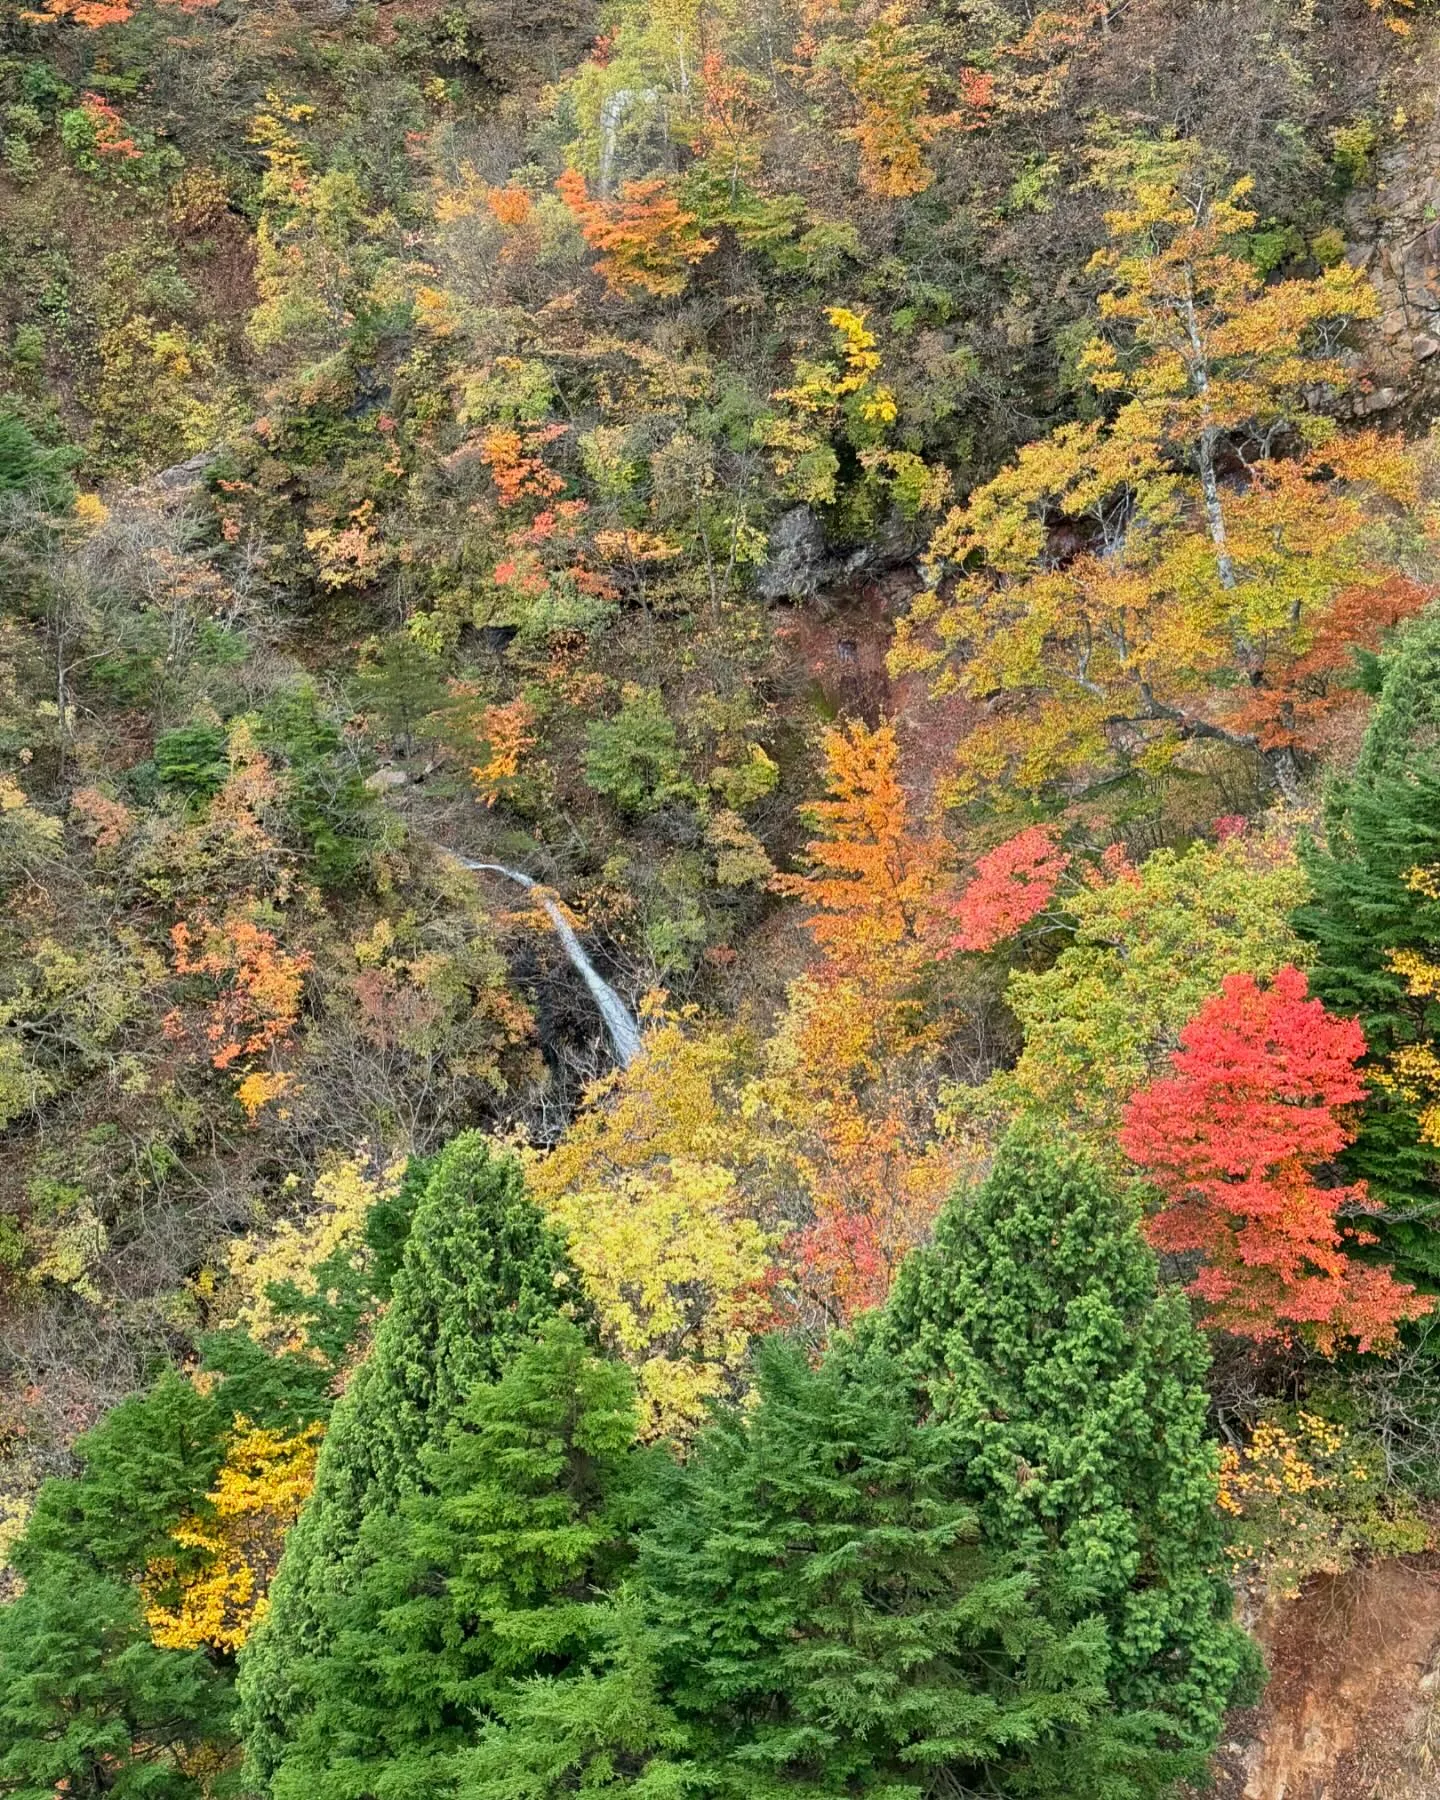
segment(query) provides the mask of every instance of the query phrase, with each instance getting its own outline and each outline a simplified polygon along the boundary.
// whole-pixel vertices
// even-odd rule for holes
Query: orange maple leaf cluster
[[[638,288],[659,297],[679,294],[684,288],[690,267],[714,250],[717,240],[701,235],[695,214],[685,211],[666,176],[623,183],[614,202],[590,197],[583,173],[570,168],[556,182],[557,191],[579,223],[587,245],[599,253],[596,267],[613,293]]]
[[[235,911],[218,924],[203,919],[194,927],[182,920],[172,927],[173,967],[179,976],[206,978],[217,989],[207,1007],[202,1033],[213,1068],[225,1070],[241,1059],[286,1042],[298,1021],[305,975],[314,960],[308,952],[285,952],[273,932]],[[184,1036],[184,1024],[178,1009],[166,1017],[165,1028],[171,1037]]]

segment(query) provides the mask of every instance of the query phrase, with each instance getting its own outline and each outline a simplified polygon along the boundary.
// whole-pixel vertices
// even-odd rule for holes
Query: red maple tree
[[[1287,1339],[1303,1333],[1325,1353],[1350,1338],[1363,1350],[1392,1341],[1399,1321],[1421,1315],[1434,1304],[1384,1270],[1355,1261],[1348,1248],[1373,1240],[1338,1220],[1342,1209],[1367,1204],[1365,1186],[1321,1186],[1314,1169],[1334,1157],[1354,1136],[1335,1109],[1358,1103],[1365,1090],[1356,1066],[1367,1048],[1359,1023],[1334,1017],[1309,993],[1303,972],[1285,966],[1264,989],[1248,974],[1234,974],[1185,1028],[1169,1074],[1132,1097],[1119,1136],[1121,1146],[1165,1196],[1165,1205],[1147,1224],[1151,1241],[1164,1250],[1200,1254],[1203,1264],[1189,1291],[1205,1305],[1211,1324],[1254,1339]]]
[[[977,860],[975,875],[953,906],[959,930],[945,947],[951,951],[982,952],[992,950],[1037,916],[1051,900],[1071,858],[1059,848],[1051,825],[1027,827]]]

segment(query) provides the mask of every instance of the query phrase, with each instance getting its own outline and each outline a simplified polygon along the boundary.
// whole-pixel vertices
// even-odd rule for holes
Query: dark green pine
[[[1440,614],[1425,613],[1412,622],[1384,660],[1381,693],[1352,778],[1334,786],[1327,799],[1325,847],[1309,846],[1304,853],[1313,898],[1296,913],[1295,928],[1312,947],[1311,987],[1332,1011],[1359,1019],[1368,1045],[1369,1092],[1342,1165],[1350,1179],[1363,1179],[1390,1214],[1367,1222],[1379,1241],[1375,1254],[1393,1265],[1399,1275],[1429,1289],[1440,1288],[1440,1152],[1422,1139],[1418,1105],[1387,1081],[1385,1065],[1396,1051],[1440,1037],[1440,999],[1410,994],[1405,978],[1390,965],[1393,952],[1410,950],[1431,962],[1440,960],[1440,901],[1414,883],[1414,871],[1440,872]]]

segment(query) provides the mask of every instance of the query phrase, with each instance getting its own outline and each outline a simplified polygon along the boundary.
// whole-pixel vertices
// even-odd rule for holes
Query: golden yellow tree
[[[268,1589],[280,1559],[285,1537],[311,1490],[323,1426],[317,1423],[290,1438],[237,1419],[235,1432],[204,1511],[182,1521],[171,1534],[178,1555],[152,1560],[145,1579],[146,1616],[153,1641],[160,1647],[183,1649],[206,1648],[231,1655],[241,1648],[267,1605]]]
[[[1187,741],[1206,738],[1257,754],[1276,786],[1295,795],[1294,746],[1262,740],[1246,718],[1249,694],[1308,648],[1341,594],[1384,565],[1383,502],[1413,498],[1415,474],[1400,447],[1368,433],[1345,435],[1309,401],[1346,378],[1335,349],[1346,325],[1375,313],[1374,294],[1349,265],[1266,286],[1243,255],[1248,182],[1217,187],[1205,159],[1188,144],[1169,143],[1122,148],[1101,158],[1100,177],[1119,188],[1122,204],[1106,216],[1110,240],[1093,265],[1110,280],[1082,366],[1110,411],[1097,421],[1073,423],[1021,451],[1014,463],[948,515],[930,545],[934,581],[900,625],[891,666],[932,671],[938,689],[958,687],[987,700],[987,716],[961,747],[955,797],[964,800],[1004,782],[1035,793],[1061,778],[1163,764]]]
[[[753,1336],[774,1318],[767,1282],[775,1236],[748,1215],[733,1172],[717,1163],[676,1158],[648,1173],[628,1172],[602,1184],[574,1187],[556,1198],[549,1212],[566,1230],[570,1252],[595,1303],[608,1346],[636,1369],[642,1435],[648,1438],[685,1438],[703,1421],[707,1402],[735,1389]]]

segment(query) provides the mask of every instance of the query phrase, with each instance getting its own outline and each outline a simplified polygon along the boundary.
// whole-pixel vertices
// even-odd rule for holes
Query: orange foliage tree
[[[1346,587],[1303,644],[1273,657],[1264,685],[1248,686],[1228,713],[1232,726],[1254,735],[1266,751],[1284,747],[1303,754],[1324,751],[1348,721],[1355,722],[1369,701],[1355,680],[1359,656],[1378,653],[1390,631],[1428,606],[1436,591],[1392,572]]]
[[[69,20],[93,30],[126,23],[133,17],[137,9],[136,0],[43,0],[40,11],[23,12],[20,16],[27,22],[38,24],[54,23]],[[208,10],[218,5],[219,0],[157,0],[160,5],[177,8],[186,15]]]
[[[807,927],[825,955],[819,967],[792,984],[787,1012],[767,1052],[765,1073],[756,1085],[757,1117],[767,1119],[785,1145],[813,1214],[795,1246],[802,1289],[832,1317],[843,1319],[883,1298],[899,1262],[928,1227],[955,1178],[956,1157],[934,1132],[930,1061],[940,1032],[924,986],[945,878],[943,841],[915,831],[902,781],[894,726],[853,724],[827,733],[824,745],[829,796],[809,809],[822,834],[805,847],[809,873],[776,877],[772,885],[813,908]]]
[[[237,1072],[235,1097],[252,1122],[266,1105],[291,1090],[295,1080],[289,1072],[273,1068],[237,1067],[247,1060],[287,1044],[298,1021],[306,974],[314,960],[307,951],[286,952],[273,932],[237,910],[218,923],[200,917],[194,925],[181,920],[171,930],[173,968],[178,976],[203,980],[212,990],[197,1033],[213,1068]],[[163,1020],[164,1033],[174,1040],[191,1036],[182,1008],[175,1008]]]
[[[201,920],[195,928],[183,920],[172,927],[173,962],[177,975],[206,978],[216,989],[207,1009],[203,1032],[213,1066],[224,1071],[239,1060],[287,1041],[298,1019],[305,975],[313,960],[309,953],[282,951],[274,933],[238,912],[232,912],[219,924]]]
[[[869,192],[885,199],[902,199],[923,192],[934,181],[934,172],[925,159],[926,146],[944,129],[981,122],[990,86],[972,75],[967,96],[981,103],[972,119],[958,113],[938,114],[929,109],[934,75],[906,3],[886,6],[854,43],[833,39],[826,44],[819,60],[838,68],[856,119],[843,133],[859,150],[859,182]]]
[[[570,168],[556,182],[557,191],[579,223],[587,244],[598,253],[597,269],[613,293],[637,289],[661,298],[683,292],[690,267],[714,250],[716,241],[701,234],[695,214],[685,210],[665,176],[623,183],[614,202],[590,197],[583,173]]]
[[[804,848],[809,873],[778,875],[771,885],[814,909],[807,926],[835,970],[864,973],[883,963],[911,974],[933,918],[944,842],[915,833],[901,780],[899,747],[894,726],[885,723],[873,730],[858,722],[828,731],[823,742],[828,798],[812,803],[807,810],[821,834]]]

